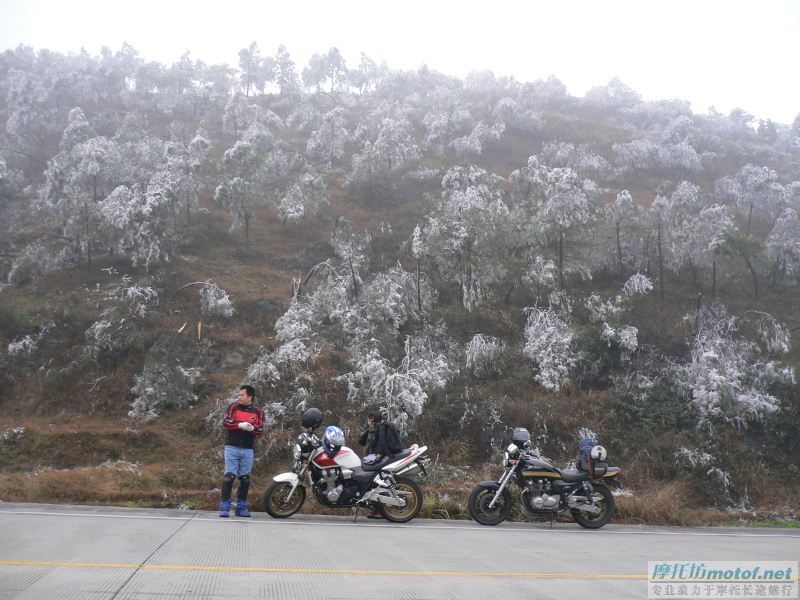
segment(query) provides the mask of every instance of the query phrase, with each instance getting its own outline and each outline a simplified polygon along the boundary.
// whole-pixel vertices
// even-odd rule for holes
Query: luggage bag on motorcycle
[[[591,456],[591,450],[596,445],[595,441],[588,438],[585,438],[579,441],[579,451],[577,459],[578,468],[582,471],[588,472],[594,477],[603,477],[608,471],[608,463],[605,461],[593,460]]]

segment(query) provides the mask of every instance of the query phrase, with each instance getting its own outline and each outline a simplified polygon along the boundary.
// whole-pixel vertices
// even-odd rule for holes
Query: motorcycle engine
[[[324,492],[329,502],[334,503],[338,501],[343,489],[342,483],[338,483],[341,473],[339,468],[333,468],[331,469],[327,469],[322,472],[322,477],[325,482],[325,490]]]
[[[549,495],[548,493],[550,486],[549,482],[540,481],[530,483],[523,493],[526,506],[534,511],[548,511],[557,509],[559,502],[559,495]]]

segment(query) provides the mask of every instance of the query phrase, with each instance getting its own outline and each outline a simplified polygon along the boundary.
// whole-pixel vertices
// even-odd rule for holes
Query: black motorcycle
[[[595,445],[577,457],[577,468],[561,470],[530,452],[530,433],[524,428],[517,428],[503,456],[504,473],[498,481],[485,481],[478,484],[471,493],[468,504],[468,510],[473,519],[483,525],[497,525],[507,518],[513,506],[513,496],[510,488],[512,483],[518,487],[518,501],[527,515],[539,518],[548,517],[552,519],[561,514],[570,513],[575,521],[584,528],[595,529],[602,527],[612,519],[615,509],[615,499],[607,484],[621,487],[619,480],[620,468],[606,464],[606,450],[601,446]]]

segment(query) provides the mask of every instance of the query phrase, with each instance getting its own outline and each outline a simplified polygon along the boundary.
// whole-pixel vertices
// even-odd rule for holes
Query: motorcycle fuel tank
[[[548,462],[536,459],[525,461],[522,471],[522,476],[526,478],[551,478],[560,479],[560,473],[555,467]]]
[[[321,468],[339,467],[352,469],[352,468],[361,466],[361,460],[354,451],[344,445],[335,456],[331,459],[325,452],[321,450],[312,458],[312,462],[317,466]]]

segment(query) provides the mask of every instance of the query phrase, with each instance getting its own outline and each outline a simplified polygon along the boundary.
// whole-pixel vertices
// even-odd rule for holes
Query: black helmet
[[[530,444],[531,437],[529,432],[526,428],[522,427],[516,427],[513,432],[512,439],[513,443],[519,447],[525,447]]]
[[[312,407],[306,410],[302,418],[301,422],[304,428],[315,428],[320,426],[323,419],[321,411],[317,408]]]

